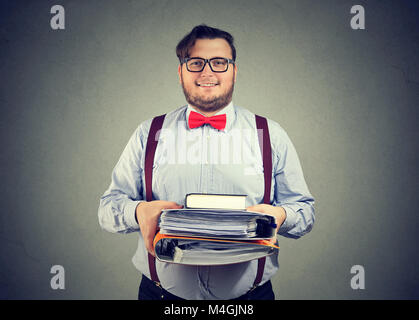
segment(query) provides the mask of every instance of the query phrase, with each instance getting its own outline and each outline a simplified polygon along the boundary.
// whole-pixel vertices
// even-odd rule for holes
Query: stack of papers
[[[187,265],[223,265],[244,262],[260,258],[272,254],[280,248],[266,240],[251,240],[247,241],[239,240],[222,240],[203,238],[198,238],[174,236],[169,236],[158,233],[154,241],[154,245],[157,258],[162,261]]]
[[[244,262],[270,255],[278,251],[279,247],[266,240],[275,236],[276,226],[274,217],[256,212],[252,212],[245,209],[247,195],[205,194],[192,193],[186,195],[185,200],[186,208],[163,210],[160,216],[159,225],[160,230],[154,240],[154,247],[157,258],[162,261],[174,263],[193,265],[220,265]]]
[[[227,239],[264,239],[273,237],[276,229],[275,220],[272,216],[260,214],[260,213],[243,210],[206,209],[172,209],[168,210],[163,210],[159,220],[160,233],[168,235],[178,235],[196,237],[220,238]]]

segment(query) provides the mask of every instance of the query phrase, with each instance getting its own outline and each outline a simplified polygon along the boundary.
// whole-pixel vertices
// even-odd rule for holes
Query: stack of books
[[[159,222],[160,230],[154,240],[154,245],[156,256],[161,261],[191,265],[219,265],[243,262],[263,257],[274,253],[280,248],[267,240],[275,236],[276,227],[274,217],[256,212],[246,211],[246,195],[188,194],[185,199],[185,208],[163,210]]]

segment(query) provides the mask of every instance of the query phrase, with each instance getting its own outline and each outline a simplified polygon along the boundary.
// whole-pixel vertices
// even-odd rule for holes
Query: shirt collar
[[[231,101],[227,106],[220,110],[215,114],[213,115],[217,115],[226,114],[226,126],[224,130],[221,130],[225,132],[226,132],[230,130],[236,118],[236,114],[233,102]],[[203,114],[202,113],[195,109],[189,104],[188,105],[186,111],[186,120],[187,128],[189,128],[188,119],[189,121],[189,115],[191,111],[197,112],[201,114]]]

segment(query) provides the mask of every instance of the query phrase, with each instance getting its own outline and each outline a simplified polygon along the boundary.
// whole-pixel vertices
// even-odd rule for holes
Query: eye
[[[225,59],[216,59],[212,61],[212,64],[215,66],[225,66],[227,62],[226,61]]]
[[[189,66],[198,67],[202,66],[203,64],[204,63],[200,60],[190,60],[189,62]]]

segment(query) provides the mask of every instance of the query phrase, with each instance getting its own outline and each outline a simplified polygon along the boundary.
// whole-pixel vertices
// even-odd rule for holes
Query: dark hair
[[[182,64],[183,59],[189,57],[189,51],[194,45],[197,39],[212,39],[221,38],[226,40],[230,46],[232,51],[232,58],[234,62],[236,58],[236,50],[234,46],[234,40],[233,36],[229,33],[225,31],[207,26],[204,24],[200,24],[202,25],[195,26],[190,33],[185,36],[178,44],[176,48],[176,53],[179,60]]]

